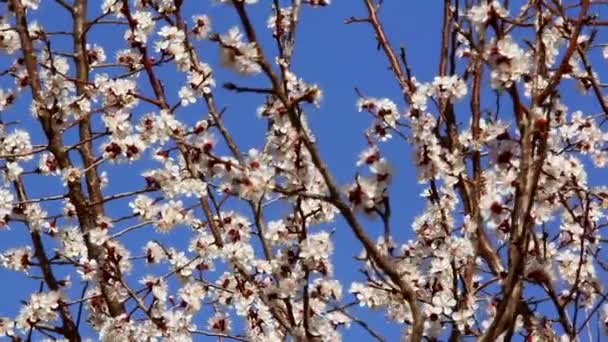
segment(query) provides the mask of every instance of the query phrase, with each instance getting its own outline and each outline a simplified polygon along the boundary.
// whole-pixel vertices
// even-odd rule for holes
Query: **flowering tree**
[[[203,338],[250,341],[337,341],[348,327],[364,329],[372,339],[384,340],[382,332],[366,321],[374,315],[386,315],[401,329],[403,340],[510,340],[522,335],[531,341],[570,341],[600,338],[608,298],[603,285],[608,270],[602,230],[607,227],[608,188],[589,181],[587,171],[606,166],[608,135],[602,129],[608,110],[600,76],[591,63],[608,52],[598,41],[607,23],[596,15],[608,2],[601,0],[556,0],[504,1],[444,0],[437,76],[427,83],[417,79],[404,49],[390,44],[380,18],[382,3],[374,0],[351,1],[366,11],[366,16],[347,18],[346,24],[368,26],[389,65],[402,99],[375,98],[358,91],[357,108],[372,119],[350,184],[338,183],[318,147],[327,141],[316,141],[305,115],[322,105],[322,89],[295,74],[292,65],[302,9],[323,10],[330,0],[215,0],[233,11],[238,21],[226,32],[214,32],[210,16],[196,13],[197,0],[46,0],[72,20],[66,23],[39,14],[40,0],[1,0],[0,37],[1,68],[0,109],[3,121],[0,132],[0,234],[27,234],[28,244],[1,251],[0,264],[39,285],[38,290],[28,296],[16,316],[0,318],[0,335],[15,341],[47,339],[77,341],[96,336],[105,341],[186,341]],[[413,151],[407,160],[415,166],[425,208],[409,225],[410,231],[396,231],[390,209],[404,204],[391,202],[392,181],[397,176],[383,150],[390,139]],[[236,101],[248,94],[258,99],[257,116],[267,124],[256,145],[245,147],[225,123],[223,106],[214,94],[219,89],[230,92]],[[349,284],[335,276],[333,254],[345,252],[328,227],[339,218],[363,247],[350,266],[361,270],[359,280]],[[587,96],[583,99],[598,113],[580,111],[580,102],[566,103],[574,83]],[[122,191],[110,184],[134,170],[142,182]],[[267,6],[267,30],[260,31],[249,12]],[[91,36],[98,31],[113,38],[112,55]],[[215,70],[223,68],[248,78],[218,80]],[[203,43],[219,49],[219,63],[209,63]],[[30,103],[32,117],[13,113],[19,101]],[[180,244],[167,237],[185,229],[190,243]],[[196,117],[182,115],[187,106],[198,106],[206,112]],[[127,243],[128,236],[144,231],[149,240]],[[264,50],[262,37],[271,36],[276,46]],[[364,315],[353,314],[355,304],[370,309]],[[167,78],[179,78],[178,87],[169,87]],[[0,293],[1,303],[14,300]]]

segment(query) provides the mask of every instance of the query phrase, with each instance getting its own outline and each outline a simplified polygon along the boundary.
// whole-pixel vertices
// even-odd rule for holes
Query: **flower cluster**
[[[44,322],[49,322],[55,320],[57,316],[56,310],[58,307],[61,300],[61,293],[57,291],[52,291],[45,293],[36,293],[32,294],[26,305],[22,307],[15,321],[18,328],[23,329],[28,329],[34,325]]]
[[[238,73],[246,75],[256,74],[262,71],[258,61],[258,48],[255,42],[251,42],[247,43],[243,42],[243,36],[238,27],[232,27],[228,32],[220,36],[221,50],[221,62],[223,66],[229,68]]]

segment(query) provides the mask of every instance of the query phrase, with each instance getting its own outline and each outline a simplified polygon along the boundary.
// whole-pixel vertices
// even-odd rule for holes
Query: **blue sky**
[[[371,122],[368,114],[357,112],[355,87],[371,97],[388,97],[403,107],[399,90],[383,53],[377,49],[372,28],[366,24],[344,24],[343,20],[351,16],[361,17],[366,14],[362,0],[334,0],[332,5],[321,9],[304,8],[298,30],[298,40],[294,62],[295,73],[310,83],[317,83],[324,91],[324,99],[319,109],[308,109],[308,118],[323,155],[341,185],[353,180],[358,152],[367,145],[363,133]],[[440,42],[440,28],[442,1],[409,1],[385,0],[380,14],[389,38],[395,46],[405,44],[410,64],[417,79],[428,82],[436,75]],[[393,210],[393,227],[396,241],[405,241],[410,237],[413,218],[424,209],[424,201],[418,195],[423,188],[417,183],[415,172],[411,165],[411,151],[402,141],[393,140],[381,146],[397,172],[391,187]],[[224,120],[235,136],[241,150],[262,147],[266,123],[256,117],[256,109],[263,99],[260,95],[236,95],[218,87],[215,92],[218,107],[226,109]],[[343,221],[339,219],[330,227],[335,230],[336,251],[335,255],[336,277],[344,281],[346,293],[350,281],[361,278],[352,259],[362,248]],[[39,286],[21,274],[0,269],[0,316],[15,316],[20,301]],[[138,189],[144,185],[140,172],[157,165],[152,162],[141,162],[131,166],[101,167],[109,172],[111,182],[104,194]],[[210,15],[214,31],[222,33],[239,22],[232,8],[214,5],[206,1],[187,1],[185,13]],[[69,17],[52,1],[43,1],[41,8],[30,16],[30,20],[37,19],[44,27],[54,31],[70,29]],[[113,25],[100,27],[91,31],[90,40],[104,46],[107,56],[112,59],[116,50],[125,48],[122,37],[125,27]],[[27,94],[23,94],[15,107],[1,116],[4,121],[21,120],[26,128],[32,132],[34,143],[43,143],[39,128],[29,115]],[[267,55],[272,55],[274,42],[266,25],[270,1],[261,1],[250,9]],[[56,194],[60,181],[30,175],[26,180],[31,196]],[[0,249],[28,244],[29,238],[23,226],[13,224],[10,231],[0,232]],[[399,327],[387,323],[382,313],[371,314],[361,311],[362,317],[379,330],[390,341],[398,339]],[[215,71],[216,83],[233,82],[240,85],[266,85],[264,77],[244,78],[217,67]],[[177,75],[171,65],[159,71],[171,100],[175,101],[183,76]],[[124,241],[136,256],[154,228],[150,227],[125,237]],[[192,123],[203,117],[207,111],[200,102],[177,113],[181,120]],[[200,44],[199,55],[213,66],[217,66],[218,51],[212,42]],[[184,228],[168,236],[159,237],[174,246],[185,246],[191,234]],[[597,113],[598,107],[590,104],[590,98],[583,98],[570,88],[571,105],[580,105],[579,109]],[[119,201],[108,206],[108,215],[120,216],[128,212],[127,202]],[[362,219],[367,230],[374,236],[381,231],[380,222]],[[345,340],[361,338],[362,330],[352,327],[345,335]],[[90,1],[91,18],[99,12],[98,1]],[[70,41],[57,42],[57,47],[71,49]],[[270,213],[270,219],[280,218],[280,208]],[[602,174],[593,172],[589,176],[597,181],[602,180]],[[11,61],[3,56],[0,60],[0,69]],[[154,109],[140,106],[136,111],[141,114]],[[144,274],[135,270],[130,278],[137,279]],[[0,79],[0,87],[8,87],[8,79]],[[79,291],[78,279],[73,277],[75,293]],[[45,207],[50,211],[56,211],[58,207],[52,204]],[[466,125],[468,112],[464,109],[463,116]],[[151,93],[143,81],[142,89]],[[75,139],[68,136],[66,142]],[[488,97],[490,104],[494,97]]]

